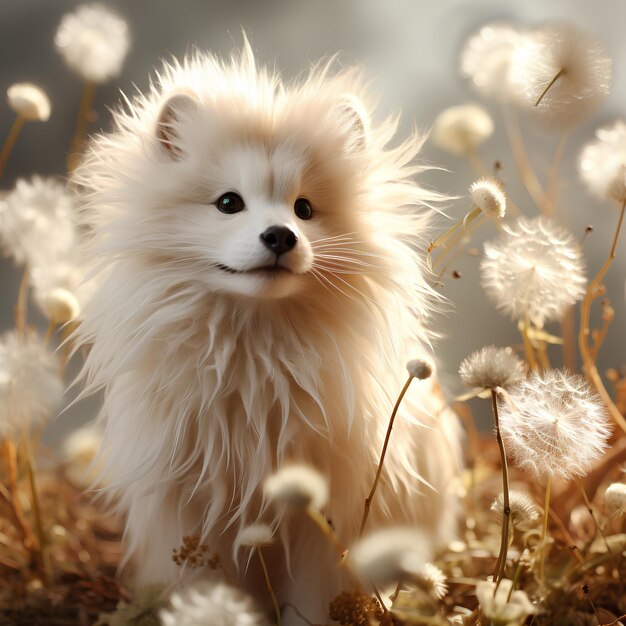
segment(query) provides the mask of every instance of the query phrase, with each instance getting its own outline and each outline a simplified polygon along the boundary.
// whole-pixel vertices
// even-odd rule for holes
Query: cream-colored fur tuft
[[[255,559],[236,548],[239,530],[256,521],[271,523],[281,540],[266,553],[280,603],[292,603],[314,623],[327,619],[327,602],[345,587],[332,546],[327,546],[318,529],[296,516],[280,521],[262,498],[263,479],[289,460],[312,465],[328,478],[331,490],[325,513],[346,546],[355,540],[365,498],[375,471],[391,407],[406,377],[405,362],[424,353],[431,337],[424,324],[435,295],[426,285],[418,250],[428,236],[428,213],[439,198],[412,181],[422,168],[412,163],[423,141],[416,135],[391,148],[398,120],[370,121],[372,106],[357,70],[332,71],[331,64],[313,69],[304,81],[290,85],[256,66],[247,42],[242,53],[225,63],[200,53],[180,64],[165,65],[148,94],[138,97],[115,115],[115,131],[96,138],[73,179],[83,196],[81,215],[90,234],[85,253],[99,271],[99,287],[76,334],[77,344],[91,346],[83,373],[87,394],[103,390],[103,467],[115,503],[127,517],[128,555],[134,565],[138,586],[187,575],[171,561],[171,553],[185,535],[200,534],[212,551],[220,552],[226,572],[266,601]],[[433,549],[453,535],[456,511],[449,485],[458,468],[459,446],[456,422],[432,380],[415,383],[399,416],[368,526],[417,524],[431,536]],[[277,224],[291,229],[299,241],[278,258],[259,239],[266,228]],[[217,198],[234,191],[245,200],[245,210],[231,215],[218,211]],[[297,198],[307,198],[313,210],[312,219],[299,219],[292,208]],[[285,624],[300,624],[294,613],[285,609]],[[277,262],[282,271],[257,270]]]

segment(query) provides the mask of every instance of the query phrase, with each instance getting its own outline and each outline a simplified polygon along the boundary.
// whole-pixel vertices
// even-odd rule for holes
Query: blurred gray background
[[[182,56],[194,46],[225,55],[242,42],[241,29],[245,29],[260,62],[276,66],[286,78],[296,76],[312,62],[340,51],[341,63],[362,65],[380,96],[380,116],[401,109],[403,133],[415,126],[428,130],[438,112],[449,105],[480,101],[458,74],[458,55],[466,37],[487,21],[508,20],[532,26],[552,19],[567,19],[602,40],[614,61],[614,83],[611,95],[598,113],[572,134],[565,156],[557,215],[578,237],[589,223],[595,228],[584,244],[590,275],[596,272],[607,254],[618,212],[591,197],[577,180],[576,161],[579,147],[591,137],[595,128],[625,114],[626,6],[623,0],[524,0],[465,1],[461,0],[176,0],[107,0],[103,1],[127,19],[132,33],[132,47],[119,80],[98,87],[96,106],[99,117],[92,129],[107,128],[111,120],[107,108],[117,102],[119,88],[127,93],[146,88],[151,69],[162,57]],[[12,156],[0,189],[11,189],[16,178],[33,174],[64,175],[65,157],[71,137],[81,90],[81,81],[66,69],[53,47],[54,32],[62,15],[79,4],[74,0],[0,0],[0,87],[3,91],[13,82],[29,81],[41,85],[50,96],[54,111],[48,124],[27,124]],[[516,327],[487,303],[478,281],[478,258],[465,256],[449,269],[458,269],[462,278],[446,278],[440,291],[450,300],[445,312],[435,319],[442,337],[436,347],[443,379],[451,395],[461,391],[455,375],[460,361],[471,351],[487,344],[519,343]],[[617,314],[599,360],[601,370],[626,363],[624,288],[626,237],[606,282]],[[423,183],[453,195],[464,195],[475,176],[463,160],[449,156],[428,143],[423,154],[424,161],[448,169],[426,173]],[[527,214],[535,215],[535,208],[519,183],[497,108],[486,103],[496,122],[496,133],[480,150],[486,163],[501,162],[509,194]],[[0,329],[10,328],[19,275],[9,261],[0,261]],[[525,135],[540,177],[547,173],[558,137],[529,127]],[[78,406],[65,414],[51,427],[54,440],[94,412],[94,403]],[[3,100],[0,104],[0,142],[6,135],[14,116]],[[450,203],[448,214],[460,218],[469,208],[464,199]],[[487,402],[473,405],[480,423],[490,423]],[[490,224],[476,233],[475,246],[496,233]]]

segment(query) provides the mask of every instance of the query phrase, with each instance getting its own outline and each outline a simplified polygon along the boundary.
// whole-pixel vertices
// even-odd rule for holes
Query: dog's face
[[[191,95],[178,93],[163,104],[156,131],[162,154],[162,165],[172,177],[171,201],[146,223],[146,227],[156,229],[170,267],[177,271],[185,264],[210,291],[266,299],[290,297],[341,274],[362,269],[364,253],[356,249],[357,235],[363,228],[351,207],[354,201],[354,181],[358,174],[353,157],[365,137],[365,122],[355,103],[343,97],[309,125],[303,125],[286,111],[280,121],[243,111],[237,116],[224,112],[224,104],[202,104]]]

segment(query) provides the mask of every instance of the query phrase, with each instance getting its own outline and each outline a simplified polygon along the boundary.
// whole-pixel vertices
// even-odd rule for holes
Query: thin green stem
[[[25,121],[22,116],[18,115],[15,119],[9,131],[9,133],[0,152],[0,178],[2,177],[10,155],[22,129]]]

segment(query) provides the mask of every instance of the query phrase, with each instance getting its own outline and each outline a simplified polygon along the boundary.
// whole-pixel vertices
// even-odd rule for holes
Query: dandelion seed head
[[[503,578],[496,587],[496,583],[491,581],[480,581],[476,587],[476,594],[484,616],[491,624],[502,626],[510,626],[523,624],[528,616],[538,613],[538,609],[530,601],[525,591],[519,590],[512,591],[513,587],[513,581]]]
[[[406,367],[409,375],[419,380],[423,380],[431,377],[433,372],[433,367],[432,363],[423,359],[415,359],[408,361]]]
[[[76,297],[68,290],[61,288],[56,288],[40,295],[40,304],[41,308],[49,320],[57,324],[64,324],[77,318],[80,312],[80,305]]]
[[[626,199],[626,123],[621,119],[610,125],[605,126],[596,130],[596,138],[585,145],[582,150],[579,159],[579,170],[582,179],[591,191],[602,199],[613,199],[623,203]]]
[[[493,346],[487,346],[469,355],[461,364],[459,371],[462,383],[469,388],[492,389],[499,387],[508,387],[521,381],[526,376],[526,369],[523,361],[516,356],[510,347],[501,348]]]
[[[119,75],[130,44],[128,26],[125,21],[107,8],[98,4],[79,5],[75,11],[63,16],[55,36],[55,46],[70,69],[87,81],[101,83]]]
[[[31,267],[45,267],[67,253],[76,243],[76,228],[72,219],[73,199],[61,182],[54,178],[45,178],[34,176],[30,179],[18,179],[13,191],[7,194],[0,204],[0,247],[6,256],[12,255],[19,264],[26,263]]]
[[[506,101],[512,99],[513,95],[508,78],[510,64],[516,48],[521,44],[526,33],[509,24],[496,22],[485,25],[468,39],[462,51],[460,62],[462,75],[470,80],[474,88],[485,97]]]
[[[604,502],[608,514],[611,515],[626,512],[626,484],[622,483],[612,483],[606,490],[604,496]]]
[[[443,571],[432,563],[427,562],[415,576],[414,581],[417,585],[431,597],[436,600],[441,600],[448,593],[447,583],[447,579]]]
[[[269,622],[250,596],[239,588],[221,581],[202,580],[194,583],[178,592],[174,592],[170,598],[171,607],[160,612],[160,616],[164,626],[269,626]]]
[[[17,115],[27,121],[47,121],[51,113],[51,107],[49,99],[47,95],[42,89],[35,85],[30,83],[17,83],[10,86],[7,90],[7,100],[10,107]]]
[[[30,335],[21,337],[14,330],[0,335],[0,439],[16,437],[24,428],[43,426],[54,414],[61,402],[64,389],[57,358],[38,338]]]
[[[261,547],[271,545],[274,539],[273,535],[274,533],[269,525],[261,523],[253,523],[243,528],[240,532],[237,538],[237,543],[242,546],[249,547]]]
[[[468,104],[450,107],[441,112],[435,120],[432,131],[432,139],[436,146],[445,151],[457,155],[463,155],[471,153],[493,133],[494,125],[490,116],[484,108],[477,105]]]
[[[485,255],[481,264],[482,284],[487,294],[501,311],[508,314],[514,319],[524,319],[526,315],[537,326],[541,328],[546,321],[561,319],[570,306],[583,297],[585,290],[584,261],[578,244],[570,232],[544,217],[532,219],[520,218],[515,224],[503,226],[503,233],[499,240],[484,245]]]
[[[383,586],[407,579],[413,579],[423,571],[426,560],[428,545],[424,536],[418,530],[405,528],[390,528],[377,531],[360,540],[350,552],[356,573],[364,582],[369,581],[378,586]]]
[[[506,211],[506,197],[501,185],[495,178],[487,177],[483,177],[474,182],[470,187],[469,191],[474,206],[480,209],[486,215],[491,218],[504,218]]]
[[[583,377],[571,374],[561,370],[549,370],[541,374],[534,372],[527,378],[509,390],[510,402],[503,402],[500,406],[500,428],[507,452],[519,467],[528,471],[537,479],[544,479],[548,476],[560,477],[566,480],[587,474],[606,449],[611,431],[602,400],[590,387]]]
[[[523,530],[535,527],[541,518],[541,511],[530,496],[523,492],[515,490],[510,490],[509,495],[510,521],[514,527]],[[499,521],[502,521],[504,514],[504,494],[500,493],[492,503],[490,509],[497,516]]]
[[[611,85],[612,63],[600,43],[568,24],[554,24],[542,28],[526,36],[514,52],[509,69],[509,80],[522,105],[534,114],[559,127],[566,127],[578,122],[596,109],[609,94]],[[540,96],[559,72],[560,76],[545,94],[538,106],[534,106]]]
[[[328,484],[325,478],[316,470],[309,466],[293,464],[285,466],[266,479],[264,486],[265,497],[271,502],[277,505],[283,505],[290,509],[304,509],[310,506],[319,510],[325,506],[328,499]]]

